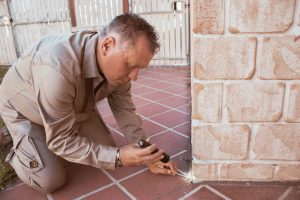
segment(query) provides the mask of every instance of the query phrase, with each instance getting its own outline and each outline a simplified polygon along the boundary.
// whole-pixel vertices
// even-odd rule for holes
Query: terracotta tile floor
[[[211,182],[192,184],[187,180],[178,176],[153,175],[144,167],[121,168],[114,171],[102,170],[87,166],[76,164],[70,164],[66,167],[67,177],[67,182],[65,186],[59,190],[53,193],[45,195],[34,190],[19,181],[5,191],[0,192],[0,199],[18,200],[19,199],[52,199],[56,200],[79,199],[111,199],[115,200],[130,199],[161,199],[165,200],[182,199],[225,200],[231,199],[252,200],[300,200],[300,184],[294,183],[245,183],[223,182]],[[133,83],[133,99],[137,108],[137,113],[141,114],[146,132],[157,145],[171,155],[176,162],[180,170],[188,172],[191,158],[190,153],[190,70],[188,67],[166,68],[150,68],[141,72],[139,80]],[[111,131],[116,141],[117,145],[121,146],[128,143],[121,133],[105,100],[98,105],[103,117]]]

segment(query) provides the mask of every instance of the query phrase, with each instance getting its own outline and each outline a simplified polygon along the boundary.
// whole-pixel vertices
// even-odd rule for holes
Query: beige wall
[[[194,181],[210,180],[259,181],[300,181],[300,0],[191,0],[191,16],[192,24],[191,28],[192,74],[192,147],[193,161],[192,170],[194,177]]]

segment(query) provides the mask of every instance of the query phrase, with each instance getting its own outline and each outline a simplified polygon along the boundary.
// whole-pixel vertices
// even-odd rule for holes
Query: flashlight
[[[138,143],[139,147],[141,148],[145,148],[151,145],[150,143],[143,139],[141,139]],[[161,161],[165,163],[169,162],[170,158],[170,156],[165,153],[163,153],[164,157],[159,161]],[[158,151],[157,147],[152,153],[153,154],[157,152],[158,152]]]

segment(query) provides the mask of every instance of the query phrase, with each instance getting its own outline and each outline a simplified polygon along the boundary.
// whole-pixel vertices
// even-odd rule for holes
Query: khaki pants
[[[40,126],[30,121],[13,109],[5,109],[5,111],[1,113],[1,115],[12,137],[14,145],[6,159],[14,169],[21,180],[30,186],[42,192],[51,192],[61,187],[65,183],[66,175],[62,163],[62,159],[55,155],[47,148],[46,141],[45,132],[42,126]],[[116,146],[116,145],[110,133],[104,123],[102,119],[99,118],[95,111],[90,111],[88,119],[80,124],[79,131],[80,135],[91,139],[96,142],[110,146]]]

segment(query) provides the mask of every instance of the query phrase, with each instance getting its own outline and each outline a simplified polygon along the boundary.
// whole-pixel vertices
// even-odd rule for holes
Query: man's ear
[[[103,41],[101,45],[101,50],[104,56],[114,48],[116,44],[115,38],[113,37],[106,37]]]

